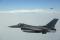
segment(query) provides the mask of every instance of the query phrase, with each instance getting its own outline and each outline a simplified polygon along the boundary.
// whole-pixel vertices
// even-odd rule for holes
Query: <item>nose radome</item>
[[[9,26],[7,27],[14,28],[18,28],[20,26],[16,25],[11,25],[13,26]]]

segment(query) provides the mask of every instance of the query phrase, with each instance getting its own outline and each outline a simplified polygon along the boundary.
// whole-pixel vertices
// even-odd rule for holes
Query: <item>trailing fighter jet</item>
[[[16,25],[9,26],[7,27],[16,28],[22,28],[20,29],[24,32],[35,33],[39,33],[46,34],[47,32],[56,31],[55,26],[58,20],[59,19],[55,18],[47,24],[43,26],[35,26],[29,25],[22,23],[20,23]]]

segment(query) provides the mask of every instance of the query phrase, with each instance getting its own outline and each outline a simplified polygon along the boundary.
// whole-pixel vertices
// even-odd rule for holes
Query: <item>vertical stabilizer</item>
[[[53,19],[53,20],[49,22],[46,26],[49,28],[54,28],[56,23],[57,23],[58,19],[56,18]]]

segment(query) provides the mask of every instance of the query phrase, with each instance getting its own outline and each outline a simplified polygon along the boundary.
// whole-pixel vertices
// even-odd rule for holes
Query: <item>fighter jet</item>
[[[35,26],[29,25],[22,23],[20,23],[16,25],[9,26],[7,27],[14,28],[22,28],[20,29],[24,32],[33,33],[39,33],[46,34],[47,32],[56,31],[55,26],[58,20],[59,19],[55,18],[47,24],[43,26]]]

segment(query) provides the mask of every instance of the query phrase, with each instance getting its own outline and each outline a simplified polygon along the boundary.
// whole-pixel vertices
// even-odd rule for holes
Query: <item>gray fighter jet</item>
[[[20,29],[24,32],[35,33],[39,33],[46,34],[48,32],[55,31],[56,33],[55,24],[57,23],[58,19],[56,18],[55,18],[47,24],[43,26],[35,26],[29,25],[22,23],[20,23],[16,25],[9,26],[7,27],[14,28],[22,28]]]

